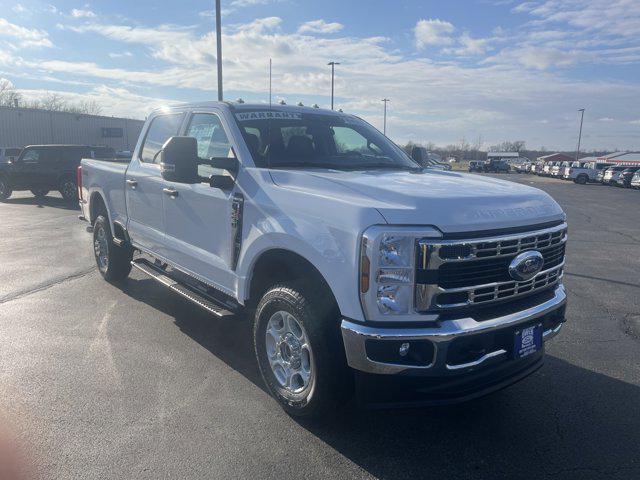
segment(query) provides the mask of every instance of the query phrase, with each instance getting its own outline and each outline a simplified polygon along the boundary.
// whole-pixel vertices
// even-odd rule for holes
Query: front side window
[[[187,131],[186,136],[193,137],[197,139],[198,157],[203,160],[208,160],[212,158],[228,157],[231,150],[231,145],[219,117],[214,114],[194,114],[191,119]],[[206,178],[215,175],[223,174],[222,170],[213,168],[210,164],[198,164],[198,175]]]
[[[238,125],[248,145],[256,166],[272,168],[325,168],[343,170],[392,169],[417,169],[422,168],[385,136],[370,125],[359,118],[346,115],[332,115],[317,113],[301,113],[278,110],[249,112],[238,112],[235,116]]]
[[[171,137],[177,135],[179,129],[182,122],[183,114],[179,113],[158,116],[153,119],[147,132],[142,149],[140,157],[141,161],[147,163],[159,163],[159,156],[156,155],[161,149],[165,142]]]
[[[34,149],[30,149],[25,152],[22,158],[22,161],[27,162],[37,162],[40,160],[41,152],[38,150]]]

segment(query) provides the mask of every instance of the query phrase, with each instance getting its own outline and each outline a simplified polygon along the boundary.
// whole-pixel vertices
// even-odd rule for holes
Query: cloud
[[[298,33],[319,33],[326,34],[338,32],[344,28],[342,24],[334,22],[329,23],[324,21],[322,18],[317,20],[309,21],[302,24],[298,29]]]
[[[71,12],[71,16],[75,18],[94,18],[97,16],[93,11],[84,9],[72,9]]]
[[[598,119],[599,122],[611,122],[615,121],[614,118],[608,117],[603,117]]]
[[[414,28],[415,43],[418,49],[423,49],[430,46],[450,45],[453,41],[451,34],[454,32],[455,28],[451,23],[437,19],[428,19],[430,20],[420,19]]]
[[[19,3],[17,3],[12,7],[12,11],[13,11],[18,14],[20,14],[24,13],[28,11],[26,7]]]
[[[123,51],[125,52],[115,52],[109,53],[109,57],[114,59],[119,58],[131,57],[133,56],[132,52],[128,51]]]
[[[486,54],[489,44],[489,39],[484,39],[480,38],[476,39],[472,38],[467,34],[465,33],[456,40],[457,44],[455,47],[443,49],[444,53],[463,57],[472,56],[480,56]]]
[[[439,144],[456,143],[463,135],[471,139],[481,134],[488,145],[510,138],[523,138],[531,146],[545,145],[552,148],[573,148],[575,133],[565,115],[577,105],[586,105],[596,118],[638,119],[637,106],[631,99],[640,98],[640,84],[603,77],[593,80],[580,80],[564,73],[563,68],[597,58],[585,47],[577,43],[569,49],[560,36],[530,38],[538,26],[504,30],[487,39],[473,38],[467,31],[459,34],[452,25],[445,33],[448,40],[435,47],[451,51],[451,57],[441,62],[419,54],[402,52],[392,40],[381,36],[359,37],[339,32],[327,37],[300,33],[297,24],[289,25],[278,17],[268,17],[241,24],[227,24],[223,32],[225,88],[228,98],[240,96],[253,102],[268,99],[268,58],[273,57],[273,97],[286,97],[289,103],[320,104],[327,107],[331,79],[327,61],[337,59],[343,63],[336,71],[336,106],[359,115],[381,127],[381,98],[391,97],[389,130],[397,142],[433,140]],[[130,93],[102,90],[100,95],[107,103],[109,94],[118,95],[120,108],[132,110],[146,111],[149,91],[173,92],[171,97],[189,99],[199,96],[215,97],[215,33],[197,26],[118,24],[89,22],[63,27],[68,31],[77,33],[80,42],[84,35],[100,36],[109,50],[117,55],[129,49],[144,60],[129,68],[130,61],[115,69],[98,56],[88,62],[72,61],[61,52],[55,59],[21,58],[13,51],[0,48],[0,60],[13,75],[28,75],[63,82],[68,81],[104,85]],[[587,148],[612,147],[638,149],[637,127],[624,122],[629,133],[617,132],[621,122],[598,123],[598,130],[604,135],[620,133],[625,136],[602,140],[591,137],[585,140]],[[637,53],[632,49],[616,48],[614,55],[631,57]],[[492,50],[489,62],[482,57]],[[601,141],[612,141],[611,145],[595,144]],[[457,55],[470,57],[457,62]]]
[[[568,67],[577,63],[585,58],[587,52],[582,52],[575,50],[568,51],[555,48],[540,46],[524,46],[522,47],[508,48],[504,49],[494,56],[484,59],[481,63],[486,64],[490,63],[505,64],[519,64],[526,68],[538,70],[545,70],[554,67]]]
[[[6,36],[14,38],[18,40],[19,46],[23,48],[42,47],[48,48],[54,46],[48,37],[48,33],[42,30],[35,29],[31,29],[11,23],[4,18],[0,18],[0,36]]]

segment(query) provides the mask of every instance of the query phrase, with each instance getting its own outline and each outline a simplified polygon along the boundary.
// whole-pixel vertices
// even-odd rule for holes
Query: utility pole
[[[386,131],[387,111],[387,104],[390,100],[387,98],[385,98],[381,100],[384,104],[384,112],[383,129],[383,133],[386,137]]]
[[[221,32],[221,0],[216,0],[216,28],[217,50],[217,70],[218,92],[218,101],[223,101],[223,90],[222,67],[222,55]]]
[[[332,61],[327,64],[327,65],[331,65],[332,69],[331,76],[331,110],[334,110],[334,87],[335,67],[337,65],[341,65],[339,64],[341,63]]]
[[[585,109],[584,108],[577,110],[582,113],[581,114],[581,120],[580,125],[578,142],[576,154],[576,161],[580,160],[579,159],[579,154],[581,142],[581,138],[583,123]]]

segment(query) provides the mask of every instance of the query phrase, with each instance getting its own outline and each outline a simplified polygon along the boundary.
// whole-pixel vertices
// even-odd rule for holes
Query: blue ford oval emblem
[[[531,279],[542,269],[544,261],[542,254],[537,251],[526,251],[516,256],[511,262],[509,266],[509,273],[512,278],[517,281],[525,281]]]

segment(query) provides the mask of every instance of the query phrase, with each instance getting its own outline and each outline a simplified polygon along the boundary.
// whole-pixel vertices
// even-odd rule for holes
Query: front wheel
[[[95,221],[93,230],[94,254],[98,268],[104,279],[110,282],[116,282],[122,280],[128,276],[131,270],[131,262],[133,254],[133,250],[128,246],[118,246],[114,244],[109,222],[103,215],[99,215]]]
[[[350,377],[340,336],[338,317],[336,310],[326,308],[327,301],[314,300],[300,289],[292,286],[276,285],[266,292],[257,306],[254,322],[254,348],[261,374],[271,394],[289,414],[301,417],[320,417],[347,398],[350,392]]]
[[[49,190],[41,189],[34,189],[30,191],[35,197],[40,199],[46,196],[49,192]]]
[[[0,201],[3,201],[8,199],[12,194],[12,190],[10,186],[6,180],[2,177],[0,177]]]

